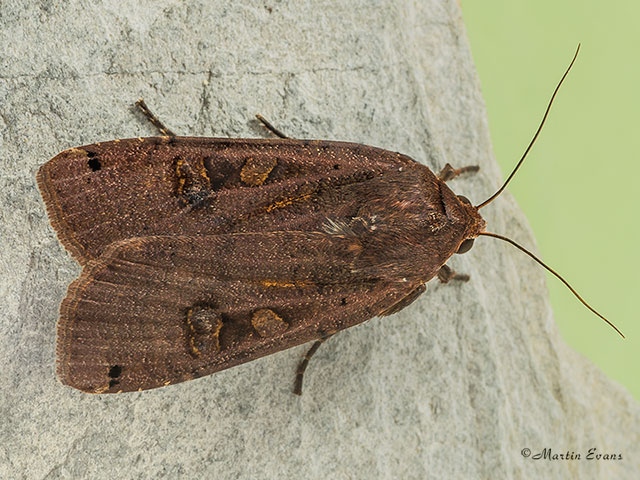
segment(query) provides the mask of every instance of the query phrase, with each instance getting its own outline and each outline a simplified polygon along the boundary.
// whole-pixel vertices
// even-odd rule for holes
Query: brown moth
[[[463,242],[484,230],[485,223],[471,204],[461,200],[428,168],[403,155],[363,145],[336,142],[277,139],[262,140],[159,137],[101,143],[64,151],[42,167],[37,177],[51,220],[62,243],[85,268],[62,303],[58,334],[58,373],[63,382],[85,391],[103,392],[147,389],[198,377],[334,333],[370,318],[400,310],[425,289],[424,284],[435,275]],[[108,375],[115,366],[120,374],[114,379]]]
[[[476,166],[456,170],[448,165],[438,175],[405,155],[355,143],[288,139],[232,139],[167,136],[116,140],[65,150],[41,167],[36,177],[52,224],[62,244],[83,267],[82,275],[71,284],[61,305],[57,344],[57,369],[61,382],[89,393],[111,393],[151,389],[196,378],[316,339],[298,370],[295,392],[300,394],[304,369],[322,341],[330,335],[371,318],[398,312],[425,291],[425,283],[437,275],[444,283],[457,276],[445,263],[455,253],[467,252],[476,236],[488,235],[478,209],[494,198],[477,207],[450,190],[445,181]],[[141,104],[142,111],[165,133],[171,133]],[[283,135],[262,119],[273,134]]]

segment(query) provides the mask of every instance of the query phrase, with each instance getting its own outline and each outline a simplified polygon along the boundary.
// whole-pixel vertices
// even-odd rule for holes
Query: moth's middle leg
[[[260,114],[256,114],[256,118],[260,121],[265,128],[275,135],[281,138],[291,138],[287,136],[274,126]]]
[[[420,295],[426,291],[426,284],[421,284],[404,297],[400,299],[397,303],[393,305],[386,310],[379,314],[379,316],[387,316],[398,312],[406,307],[415,301]]]
[[[452,167],[448,162],[438,174],[438,178],[445,182],[453,179],[460,175],[468,172],[475,173],[479,171],[479,166],[477,165],[464,167],[456,169]]]
[[[304,375],[306,369],[312,357],[316,352],[322,343],[323,343],[334,334],[327,334],[314,342],[314,343],[304,356],[303,360],[299,363],[296,374],[293,393],[297,395],[302,395],[302,387]]]

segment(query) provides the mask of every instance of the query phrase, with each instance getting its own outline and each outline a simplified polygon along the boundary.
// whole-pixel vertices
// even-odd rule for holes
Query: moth
[[[312,355],[324,340],[338,332],[376,316],[385,316],[402,310],[426,290],[425,283],[436,276],[442,281],[469,279],[446,266],[451,255],[468,251],[476,237],[489,234],[478,210],[498,195],[477,206],[452,191],[445,182],[462,173],[477,171],[478,166],[455,169],[448,164],[438,175],[405,155],[369,146],[345,142],[289,139],[260,116],[264,125],[279,138],[261,139],[176,137],[139,101],[138,106],[164,135],[158,137],[115,140],[65,150],[41,167],[36,177],[52,225],[63,245],[83,267],[81,275],[71,284],[60,308],[57,342],[57,374],[63,383],[89,393],[111,393],[144,390],[194,379],[304,343],[316,341],[297,369],[294,392],[301,394],[303,374]]]

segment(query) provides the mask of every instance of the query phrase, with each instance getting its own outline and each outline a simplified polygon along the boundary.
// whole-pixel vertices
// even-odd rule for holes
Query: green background
[[[463,14],[486,105],[495,155],[506,177],[522,154],[535,131],[555,86],[571,59],[578,43],[582,44],[578,59],[558,95],[542,133],[524,165],[510,184],[509,189],[526,215],[536,236],[538,249],[545,261],[563,275],[586,300],[619,327],[627,338],[623,340],[606,324],[582,306],[560,282],[550,275],[547,282],[556,323],[564,339],[640,399],[640,377],[637,370],[640,358],[640,327],[637,322],[640,296],[638,276],[640,272],[640,217],[637,211],[640,180],[640,75],[638,19],[640,15],[640,1],[562,1],[538,0],[480,1],[462,0]]]

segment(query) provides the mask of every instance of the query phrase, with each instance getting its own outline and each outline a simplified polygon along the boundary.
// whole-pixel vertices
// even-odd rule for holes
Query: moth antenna
[[[588,304],[574,289],[564,278],[532,253],[509,238],[494,233],[486,232],[481,232],[479,235],[487,236],[497,238],[511,244],[529,256],[564,283],[568,288],[578,299],[585,306],[596,315],[606,322],[609,325],[623,338],[626,338],[619,329],[611,322]]]
[[[580,49],[580,43],[578,46],[571,62],[555,89],[548,104],[547,108],[540,124],[536,132],[521,158],[514,169],[499,190],[488,199],[474,208],[480,209],[491,202],[503,192],[507,185],[518,170],[528,154],[539,135],[547,118],[556,95],[572,67],[576,59]]]

